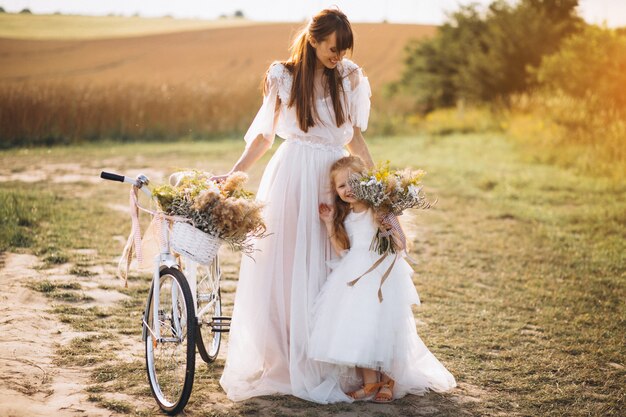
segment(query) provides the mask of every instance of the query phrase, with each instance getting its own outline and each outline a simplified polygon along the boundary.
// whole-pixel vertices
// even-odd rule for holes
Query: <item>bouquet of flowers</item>
[[[236,172],[221,183],[209,180],[210,175],[199,171],[186,171],[179,174],[176,184],[159,186],[153,190],[153,194],[157,199],[160,209],[169,215],[181,216],[190,219],[195,227],[210,235],[220,238],[231,246],[235,250],[240,250],[249,256],[253,250],[250,239],[254,237],[261,238],[266,236],[266,228],[261,213],[263,205],[254,199],[254,194],[244,189],[243,184],[249,179],[244,172]]]
[[[432,206],[423,193],[421,181],[426,173],[422,170],[390,170],[388,161],[367,172],[353,174],[347,181],[356,199],[365,201],[370,204],[378,215],[400,233],[403,240],[404,238],[396,217],[401,215],[405,209],[413,208],[418,209],[427,209]],[[379,254],[396,253],[392,238],[391,232],[384,232],[379,230],[372,242],[371,250],[376,250]]]

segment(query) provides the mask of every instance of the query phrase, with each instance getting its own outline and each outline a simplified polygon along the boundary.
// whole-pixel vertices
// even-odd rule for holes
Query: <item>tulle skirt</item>
[[[309,343],[309,353],[311,357],[321,362],[338,366],[338,378],[345,391],[355,389],[363,383],[354,367],[359,367],[380,370],[396,381],[394,397],[399,398],[408,393],[422,394],[429,390],[444,392],[456,386],[454,378],[426,347],[416,332],[416,325],[411,308],[411,304],[419,304],[419,298],[411,278],[413,271],[404,259],[399,256],[382,287],[383,302],[379,301],[378,292],[382,276],[392,263],[394,256],[389,256],[376,269],[362,277],[352,287],[346,284],[365,272],[381,256],[368,250],[352,249],[344,256],[329,276],[314,305],[312,331]]]
[[[257,194],[258,199],[265,202],[264,216],[270,236],[256,241],[254,259],[243,256],[233,313],[226,364],[220,382],[230,399],[238,401],[257,396],[273,394],[291,394],[309,400],[320,402],[350,401],[339,386],[332,367],[309,359],[307,351],[310,328],[310,321],[313,304],[329,272],[326,261],[331,258],[331,250],[325,228],[320,223],[318,207],[321,202],[332,202],[329,174],[330,165],[348,153],[340,147],[318,146],[287,140],[279,148],[266,167]]]

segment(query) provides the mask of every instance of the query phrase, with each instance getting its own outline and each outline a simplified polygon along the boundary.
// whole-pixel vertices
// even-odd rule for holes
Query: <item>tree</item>
[[[484,14],[480,13],[476,5],[467,6],[450,15],[449,21],[440,28],[434,38],[412,43],[406,49],[405,69],[401,80],[393,86],[392,91],[405,91],[415,96],[420,106],[427,110],[437,107],[454,105],[458,100],[478,102],[492,102],[498,100],[505,100],[512,94],[526,91],[533,86],[535,78],[529,75],[539,65],[542,57],[557,50],[562,39],[579,29],[582,21],[576,14],[577,0],[521,0],[517,5],[512,5],[503,0],[499,0],[492,3]]]
[[[32,13],[29,8],[25,8],[23,9],[18,13],[23,14],[32,14]]]
[[[390,93],[407,92],[415,97],[419,107],[424,112],[429,111],[436,107],[444,107],[454,105],[458,99],[461,86],[461,69],[468,64],[466,51],[470,49],[483,48],[480,44],[480,35],[486,28],[475,6],[466,6],[451,15],[450,20],[441,27],[435,37],[427,40],[413,40],[405,48],[405,66],[401,81],[390,86]]]
[[[239,10],[237,10],[236,12],[235,10],[234,17],[239,18],[244,18],[244,14],[243,11]]]

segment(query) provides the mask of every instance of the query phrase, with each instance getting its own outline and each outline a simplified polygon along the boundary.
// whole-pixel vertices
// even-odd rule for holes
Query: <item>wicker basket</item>
[[[222,240],[206,233],[185,222],[174,222],[171,235],[171,245],[174,251],[200,264],[208,265],[212,263],[222,243]]]

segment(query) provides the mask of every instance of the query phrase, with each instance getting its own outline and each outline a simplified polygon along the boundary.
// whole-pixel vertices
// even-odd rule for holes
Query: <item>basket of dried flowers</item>
[[[186,171],[175,174],[175,184],[162,185],[153,190],[153,194],[157,200],[161,210],[167,214],[186,218],[189,222],[174,222],[171,233],[170,243],[174,251],[199,263],[210,264],[213,260],[222,243],[227,243],[233,250],[239,250],[248,255],[252,255],[253,249],[251,239],[266,237],[266,229],[262,216],[263,205],[254,198],[254,194],[242,188],[248,178],[246,174],[241,172],[234,173],[221,183],[209,180],[210,174],[197,171]]]

